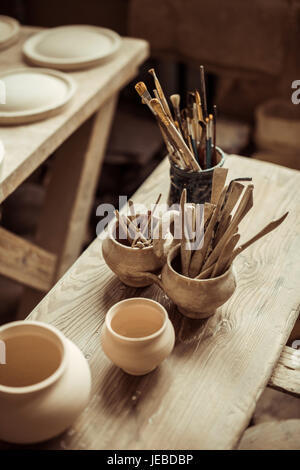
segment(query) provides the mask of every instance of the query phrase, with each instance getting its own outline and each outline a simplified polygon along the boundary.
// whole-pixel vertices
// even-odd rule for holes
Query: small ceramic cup
[[[179,311],[184,315],[190,318],[197,319],[203,319],[213,315],[218,307],[224,304],[233,294],[236,288],[236,276],[233,265],[222,275],[215,278],[207,279],[193,279],[179,274],[180,268],[180,244],[171,249],[168,255],[167,261],[162,270],[161,278],[150,273],[148,276],[161,287],[168,296],[176,305]]]
[[[112,362],[129,374],[138,376],[147,374],[152,371],[170,354],[173,349],[175,340],[175,335],[173,326],[164,307],[157,302],[146,298],[131,298],[119,302],[112,307],[108,312],[102,329],[101,340],[103,351]]]
[[[148,277],[144,273],[155,273],[159,272],[165,262],[167,254],[171,247],[178,243],[178,241],[173,240],[170,232],[168,237],[165,239],[162,252],[159,253],[153,245],[142,249],[131,247],[126,240],[121,240],[116,237],[118,226],[116,221],[109,229],[106,237],[102,244],[102,252],[104,260],[108,266],[119,278],[125,285],[135,287],[143,287],[151,285],[154,282]],[[154,223],[155,228],[158,223],[163,224],[165,218],[169,217],[170,224],[174,217],[179,213],[175,211],[170,211],[161,219],[156,219]],[[145,214],[140,214],[139,217],[148,216]]]

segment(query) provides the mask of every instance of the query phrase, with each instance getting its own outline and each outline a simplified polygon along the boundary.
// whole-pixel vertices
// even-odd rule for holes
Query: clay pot
[[[103,351],[111,360],[116,365],[129,374],[134,375],[145,375],[153,370],[170,354],[174,347],[175,337],[174,329],[163,306],[152,300],[144,298],[133,298],[121,301],[114,305],[107,313],[101,336],[101,340]]]
[[[0,328],[0,341],[2,346],[2,356],[0,362],[0,439],[12,443],[18,443],[22,444],[35,443],[52,438],[66,430],[83,410],[89,401],[91,382],[90,368],[79,348],[54,327],[43,323],[32,321],[22,322],[18,321],[7,324]]]
[[[147,273],[158,273],[166,260],[168,251],[174,246],[173,243],[179,243],[171,239],[171,235],[165,240],[162,253],[159,253],[153,245],[142,249],[137,248],[133,248],[129,245],[124,244],[124,240],[120,241],[115,237],[117,222],[110,226],[107,236],[102,243],[102,253],[105,261],[109,267],[119,278],[126,286],[141,287],[150,286],[154,282],[147,275]],[[178,211],[170,211],[168,217],[172,220],[178,215]],[[163,224],[163,221],[157,219],[157,223]]]
[[[236,288],[236,277],[233,265],[222,275],[215,278],[199,280],[190,278],[179,274],[180,268],[180,245],[176,245],[168,254],[167,261],[162,270],[161,279],[151,274],[147,275],[161,287],[168,296],[176,305],[181,313],[189,318],[198,319],[206,318],[214,314],[217,308],[224,304],[232,295]]]

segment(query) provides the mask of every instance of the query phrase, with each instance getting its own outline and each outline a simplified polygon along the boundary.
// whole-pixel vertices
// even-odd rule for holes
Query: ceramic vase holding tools
[[[217,150],[216,155],[218,164],[211,168],[203,170],[200,172],[183,170],[171,162],[170,167],[170,186],[168,200],[169,207],[173,204],[179,204],[182,192],[186,187],[187,193],[187,203],[203,204],[206,202],[210,202],[211,197],[213,173],[215,169],[223,166],[225,161],[225,153],[218,147],[216,147]]]
[[[119,278],[126,286],[141,287],[150,285],[154,282],[145,274],[159,272],[165,261],[169,250],[177,241],[172,240],[172,236],[170,232],[168,237],[164,240],[162,250],[157,250],[157,243],[142,249],[134,248],[127,244],[127,240],[121,240],[115,235],[119,232],[116,227],[117,222],[109,228],[107,236],[103,242],[102,247],[103,258],[109,267]],[[177,211],[170,211],[165,216],[160,219],[156,219],[155,223],[163,225],[166,219],[171,223],[174,218],[179,215]]]
[[[117,303],[107,313],[101,336],[102,347],[105,353],[112,361],[116,365],[131,375],[144,375],[152,371],[170,354],[174,347],[175,337],[174,329],[163,306],[152,300],[144,298],[132,298]]]
[[[157,283],[168,296],[176,305],[179,311],[184,315],[190,318],[197,319],[203,319],[213,315],[218,307],[222,306],[234,293],[237,284],[235,271],[233,265],[222,275],[214,278],[206,279],[194,279],[180,274],[180,244],[172,248],[168,255],[166,264],[164,265],[160,278],[152,274],[149,274],[152,280]]]
[[[40,322],[30,321],[17,321],[5,325],[0,328],[0,340],[5,354],[0,364],[0,439],[12,443],[26,444],[39,442],[52,438],[66,430],[74,421],[83,410],[89,401],[91,386],[91,376],[88,364],[78,347],[64,336],[61,332],[54,327]]]

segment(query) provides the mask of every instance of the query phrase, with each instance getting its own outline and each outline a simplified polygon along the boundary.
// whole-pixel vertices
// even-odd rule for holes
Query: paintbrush
[[[204,67],[202,64],[200,67],[200,91],[201,103],[203,114],[204,119],[208,118],[207,103],[206,93],[205,74]]]
[[[216,135],[217,117],[217,106],[215,105],[213,105],[213,166],[216,166],[217,164],[217,158],[216,141]]]
[[[163,110],[160,102],[155,98],[150,102],[158,117],[169,138],[169,135],[173,141],[176,145],[176,148],[181,150],[181,156],[183,157],[186,167],[192,169],[196,171],[200,171],[201,169],[195,158],[186,144],[183,138],[174,125],[170,120]]]
[[[156,75],[154,68],[148,70],[148,72],[153,76],[156,88],[164,111],[172,122],[173,122],[173,120],[171,112],[168,104],[161,86],[159,81]]]

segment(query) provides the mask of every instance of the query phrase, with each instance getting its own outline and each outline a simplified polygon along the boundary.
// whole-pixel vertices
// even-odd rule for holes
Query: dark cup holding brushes
[[[170,160],[170,186],[168,200],[168,205],[179,204],[181,195],[184,188],[187,190],[187,202],[199,204],[203,204],[206,202],[210,202],[212,186],[213,172],[215,168],[222,167],[225,161],[225,153],[218,147],[216,147],[216,158],[217,164],[213,167],[200,171],[188,171],[180,168]]]

